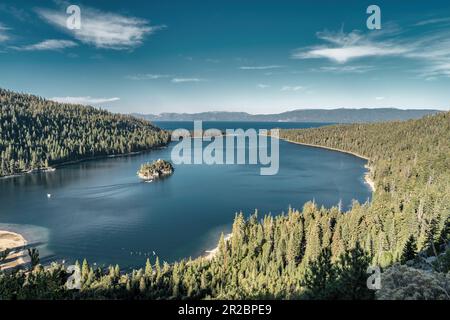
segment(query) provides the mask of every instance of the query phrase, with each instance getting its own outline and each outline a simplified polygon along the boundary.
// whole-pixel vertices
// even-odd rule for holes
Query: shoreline
[[[26,259],[25,257],[26,253],[25,250],[17,250],[23,247],[27,244],[26,240],[21,234],[9,231],[0,230],[0,253],[8,249],[12,250],[7,257],[7,262],[0,264],[0,270],[4,270],[8,269],[13,268],[26,263]]]
[[[369,171],[364,174],[364,180],[367,185],[369,185],[369,186],[373,193],[374,192],[376,191],[375,182],[371,177],[371,172],[374,170],[370,166],[366,164],[365,167],[365,168]]]
[[[348,154],[361,158],[368,161],[371,159],[369,158],[354,152],[348,151],[341,149],[330,147],[320,145],[305,143],[295,141],[279,137],[281,138],[278,139],[291,143],[296,144],[313,147],[317,148],[330,150]]]
[[[59,167],[89,161],[111,158],[130,156],[141,154],[150,151],[165,148],[170,142],[167,144],[140,151],[137,151],[124,154],[118,154],[97,156],[84,159],[70,161],[59,164],[53,167],[36,169],[21,173],[2,177],[0,179],[7,178],[11,178],[28,174],[47,172],[53,172]],[[13,232],[0,230],[0,252],[9,249],[25,246],[28,243],[22,235]],[[369,158],[353,152],[331,147],[299,142],[279,137],[277,139],[291,143],[311,147],[329,150],[349,154],[368,161],[370,160]],[[18,253],[10,254],[7,258],[15,258],[14,260],[6,264],[0,265],[0,270],[17,266],[26,262],[21,254],[24,251],[19,251]],[[370,176],[372,169],[367,163],[364,167],[369,171],[364,174],[364,181],[374,193],[376,189],[374,181]],[[212,260],[216,255],[219,249],[217,244],[217,246],[210,250],[205,250],[205,253],[199,257],[201,259]],[[226,243],[232,238],[232,232],[223,236]]]
[[[162,149],[166,147],[170,142],[170,140],[167,144],[139,151],[136,151],[123,154],[118,154],[102,155],[76,160],[72,160],[56,164],[50,167],[32,169],[27,171],[15,173],[10,175],[5,176],[1,176],[0,179],[6,179],[18,177],[27,175],[32,174],[53,172],[57,169],[65,166],[85,162],[105,159],[112,158],[117,158],[137,155],[154,150]]]
[[[214,248],[210,250],[205,250],[205,254],[204,254],[198,258],[202,259],[205,259],[209,261],[213,259],[216,255],[219,249],[219,244],[216,244],[218,245]],[[224,241],[227,242],[231,239],[232,235],[232,233],[229,233],[224,236]]]
[[[329,150],[349,154],[365,160],[370,162],[369,158],[353,152],[335,148],[324,146],[299,142],[279,137],[277,139],[291,143],[311,147]],[[369,171],[364,174],[364,181],[370,188],[374,193],[376,190],[375,183],[370,176],[373,169],[367,163],[364,167]],[[218,245],[216,247],[210,250],[205,250],[205,254],[199,257],[201,259],[205,259],[209,261],[213,259],[216,255],[219,249]],[[227,243],[231,238],[233,233],[230,233],[225,235],[224,239]]]
[[[331,147],[324,146],[313,144],[299,142],[283,138],[280,137],[279,139],[287,142],[300,145],[317,148],[329,150],[344,153],[358,157],[367,161],[370,161],[370,158],[364,156],[357,153],[340,149]],[[374,170],[367,163],[364,167],[369,171],[364,174],[364,181],[370,188],[372,192],[376,191],[375,183],[374,181],[371,177],[371,172]]]

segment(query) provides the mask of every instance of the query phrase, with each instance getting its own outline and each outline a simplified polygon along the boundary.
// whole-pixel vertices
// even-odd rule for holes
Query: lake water
[[[346,208],[354,198],[364,203],[372,194],[363,179],[365,161],[348,154],[298,145],[280,141],[280,172],[274,176],[259,176],[259,165],[175,165],[175,173],[169,178],[151,183],[144,183],[137,178],[136,172],[142,163],[159,159],[170,159],[172,144],[167,148],[132,156],[109,158],[64,166],[53,172],[28,175],[0,180],[0,228],[20,232],[32,243],[39,246],[44,262],[53,259],[71,261],[85,258],[99,265],[117,263],[124,268],[142,267],[147,257],[153,257],[153,251],[163,260],[170,261],[190,256],[195,257],[214,247],[221,232],[228,233],[236,212],[242,211],[248,216],[257,208],[260,216],[266,213],[278,214],[287,211],[288,207],[301,208],[306,201],[314,199],[318,204],[328,207],[335,205],[341,200]],[[313,127],[319,124],[259,123],[238,123],[210,122],[204,124],[204,128],[230,128]],[[190,128],[191,123],[168,123],[157,123],[164,128],[173,129],[180,127]]]

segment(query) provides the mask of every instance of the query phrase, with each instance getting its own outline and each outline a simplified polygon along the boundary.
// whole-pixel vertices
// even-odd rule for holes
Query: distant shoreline
[[[2,176],[1,175],[0,179],[6,179],[18,177],[27,175],[32,174],[40,173],[53,172],[57,169],[68,165],[80,163],[85,162],[105,159],[112,158],[116,158],[136,155],[151,151],[165,148],[170,142],[170,140],[167,144],[154,147],[148,149],[121,154],[100,155],[76,160],[72,160],[56,164],[50,167],[46,167],[33,169],[27,171],[15,173],[10,175]]]
[[[15,232],[7,231],[0,230],[0,253],[8,249],[13,250],[7,257],[6,262],[0,265],[0,270],[12,268],[26,263],[24,256],[25,254],[24,250],[15,251],[20,248],[24,247],[27,243],[26,239],[20,234]]]

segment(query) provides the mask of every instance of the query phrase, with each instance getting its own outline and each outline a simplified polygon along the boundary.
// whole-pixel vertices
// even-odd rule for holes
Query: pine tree
[[[292,229],[291,235],[288,240],[286,258],[289,265],[290,264],[293,266],[297,265],[297,264],[300,260],[302,252],[301,253],[302,243],[302,235],[300,227],[298,227],[293,230]]]
[[[245,220],[242,212],[240,212],[240,213],[236,215],[233,225],[232,229],[232,233],[231,244],[232,254],[236,256],[240,256],[242,252],[242,247],[244,243],[245,239]]]
[[[139,283],[139,289],[141,293],[145,293],[147,286],[146,287],[146,282],[144,277],[141,277]]]
[[[155,266],[156,278],[159,279],[161,275],[161,268],[160,264],[159,257],[156,257],[155,264]]]
[[[368,276],[367,271],[371,259],[364,251],[357,241],[354,248],[345,253],[340,256],[337,271],[338,280],[337,285],[338,298],[346,300],[365,300],[374,298],[374,292],[367,287],[367,280]]]
[[[446,250],[450,245],[450,214],[448,215],[444,223],[444,227],[442,228],[438,243],[439,249],[440,250]]]
[[[153,273],[153,271],[149,258],[147,258],[145,268],[145,276],[148,278],[152,277]]]
[[[426,241],[425,243],[428,250],[428,253],[433,255],[437,257],[438,253],[435,244],[435,236],[437,229],[437,223],[436,219],[432,217],[432,218],[426,220]]]
[[[413,235],[410,235],[406,243],[401,255],[400,262],[404,265],[407,261],[415,259],[415,258],[417,254],[417,246],[415,238]]]
[[[38,249],[34,248],[29,248],[28,250],[28,254],[30,258],[30,269],[32,270],[37,266],[39,265],[40,261],[39,253]]]
[[[317,259],[309,263],[304,279],[301,284],[306,290],[306,296],[311,299],[334,299],[336,296],[336,270],[331,261],[331,250],[328,248],[324,248],[320,253]]]
[[[85,281],[87,279],[90,269],[89,265],[86,259],[84,259],[82,263],[81,272],[81,276],[83,281]]]

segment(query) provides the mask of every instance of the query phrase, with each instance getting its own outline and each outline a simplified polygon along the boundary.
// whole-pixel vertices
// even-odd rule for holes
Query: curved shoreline
[[[212,260],[216,255],[219,249],[219,244],[216,244],[218,245],[214,248],[210,250],[205,250],[205,254],[200,257],[200,258],[208,260]],[[224,235],[224,241],[227,242],[231,239],[232,235],[232,233],[231,233]]]
[[[152,147],[152,148],[139,151],[136,151],[123,154],[118,154],[102,155],[96,156],[75,160],[71,160],[64,162],[59,163],[49,167],[39,168],[28,170],[29,171],[20,172],[5,176],[0,176],[0,179],[5,179],[18,177],[27,175],[32,174],[41,173],[54,172],[58,168],[74,164],[91,161],[106,159],[113,158],[117,158],[137,155],[154,150],[162,149],[166,147],[170,144],[170,140],[168,143],[163,145]]]
[[[6,269],[13,268],[22,264],[26,263],[25,258],[24,259],[25,254],[24,250],[17,250],[23,247],[27,244],[26,240],[21,234],[9,231],[0,230],[0,252],[7,250],[13,250],[7,257],[7,262],[0,264],[0,270],[4,270]]]
[[[336,148],[313,144],[299,142],[279,137],[281,138],[278,139],[291,143],[316,148],[329,150],[344,153],[358,157],[367,161],[370,161],[370,158],[364,156],[357,153]],[[366,163],[365,167],[369,172],[365,173],[364,176],[364,180],[367,185],[369,185],[370,189],[374,192],[376,191],[375,183],[371,177],[371,172],[374,170],[367,164]]]
[[[6,249],[10,249],[25,246],[27,242],[23,236],[17,233],[6,231],[0,231],[0,252]],[[65,162],[57,165],[57,167],[88,161],[96,160],[115,157],[122,157],[135,155],[157,149],[166,147],[170,142],[168,144],[145,150],[124,154],[99,156],[83,159]],[[339,152],[349,154],[368,161],[370,160],[369,158],[353,152],[335,148],[319,145],[304,143],[278,137],[278,139],[290,143]],[[374,193],[375,187],[374,181],[370,177],[371,167],[366,164],[364,167],[370,171],[364,174],[364,180],[369,186]],[[16,259],[8,263],[6,268],[11,268],[26,262],[19,252],[15,253]],[[218,245],[210,250],[205,250],[205,254],[199,257],[207,260],[211,260],[216,256],[218,249]],[[44,172],[51,168],[44,168],[46,169],[35,170],[28,172],[21,173],[9,176],[0,177],[0,179],[3,178],[13,177],[31,173]],[[4,237],[15,237],[17,242],[13,245],[7,246],[9,240],[2,241]],[[232,233],[226,234],[224,240],[227,242],[232,238]],[[0,271],[4,266],[5,265],[0,265]]]
[[[283,138],[278,138],[281,140],[283,140],[290,143],[296,144],[313,147],[317,148],[330,150],[348,154],[361,158],[368,161],[370,160],[370,158],[360,155],[360,154],[349,151],[348,151],[341,149],[330,147],[320,145],[304,143],[291,140]]]
[[[277,139],[291,143],[311,147],[329,150],[349,154],[365,160],[370,161],[369,158],[356,153],[340,149],[313,144],[303,143],[279,137]],[[373,169],[366,163],[365,167],[369,172],[364,173],[364,179],[365,183],[369,185],[370,189],[374,192],[376,191],[375,184],[374,180],[370,177],[370,173]],[[208,260],[212,260],[216,255],[219,249],[218,245],[216,247],[210,250],[205,250],[205,254],[199,257],[199,258]],[[226,243],[232,238],[232,233],[228,233],[224,239]]]

